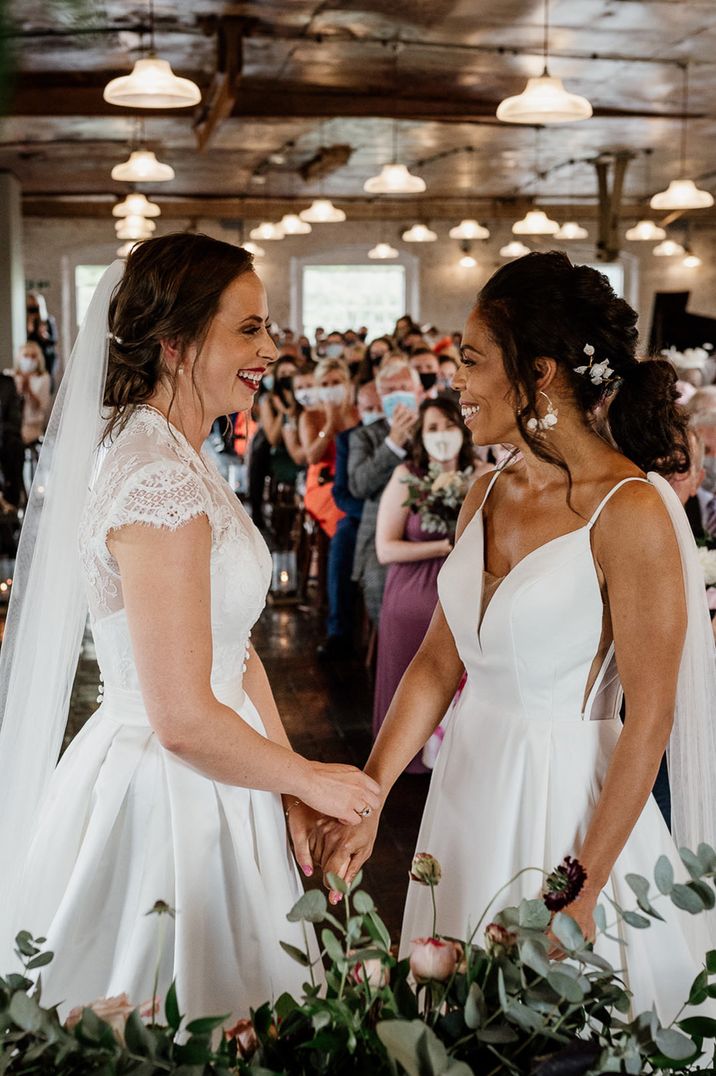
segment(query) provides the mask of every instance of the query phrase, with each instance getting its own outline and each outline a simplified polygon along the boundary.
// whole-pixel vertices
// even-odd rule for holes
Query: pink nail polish
[[[313,874],[313,866],[304,864],[302,867],[303,872],[306,877],[311,877]]]

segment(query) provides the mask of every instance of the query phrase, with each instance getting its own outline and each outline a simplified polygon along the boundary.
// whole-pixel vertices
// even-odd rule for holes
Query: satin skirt
[[[281,939],[305,950],[307,942],[301,924],[288,923],[285,915],[303,892],[288,842],[280,796],[272,793],[225,785],[208,779],[164,749],[149,724],[140,694],[107,687],[104,702],[68,748],[53,776],[22,876],[22,927],[46,938],[55,960],[42,970],[43,1004],[59,1004],[63,1015],[70,1007],[125,991],[137,1006],[151,998],[157,965],[161,1000],[175,979],[180,1008],[189,1018],[224,1014],[232,1021],[286,990],[298,995],[308,973],[281,950]],[[238,683],[213,688],[217,697],[263,735],[266,731],[253,704]],[[158,900],[173,908],[173,916],[147,915]],[[307,939],[315,955],[315,938]]]
[[[484,930],[500,909],[540,895],[544,876],[532,870],[507,887],[509,880],[526,866],[550,872],[567,855],[578,856],[622,728],[621,720],[572,720],[538,721],[492,712],[468,682],[447,729],[432,778],[416,850],[433,854],[442,866],[443,877],[436,891],[439,933],[465,940],[485,913],[475,937],[476,944],[484,943]],[[663,1023],[670,1021],[681,1007],[713,941],[715,912],[691,916],[663,897],[654,903],[666,922],[652,921],[648,930],[625,926],[603,895],[610,932],[621,939],[622,945],[600,938],[595,948],[618,969],[633,995],[633,1012],[646,1011],[654,1004]],[[656,802],[650,796],[615,865],[604,892],[625,908],[636,909],[635,897],[625,880],[630,871],[653,880],[653,868],[661,853],[669,857],[679,880],[689,880]],[[411,881],[403,924],[400,956],[408,954],[411,939],[432,933],[432,908],[429,889]],[[714,1016],[713,1003],[693,1011]]]

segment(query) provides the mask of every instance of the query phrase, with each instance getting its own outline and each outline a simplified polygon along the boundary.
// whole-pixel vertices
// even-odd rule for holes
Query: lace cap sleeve
[[[210,502],[208,493],[197,476],[185,465],[179,462],[163,460],[145,466],[127,477],[115,500],[107,521],[105,533],[133,524],[142,524],[174,531],[202,513],[210,519]]]

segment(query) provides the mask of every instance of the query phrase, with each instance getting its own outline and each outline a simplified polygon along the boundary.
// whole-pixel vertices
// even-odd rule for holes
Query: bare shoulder
[[[594,545],[599,559],[606,567],[638,568],[639,564],[647,565],[651,562],[679,562],[678,544],[668,510],[657,489],[649,481],[631,481],[626,483],[612,495],[600,514],[594,526]]]
[[[459,538],[482,504],[486,495],[489,486],[495,474],[493,469],[481,475],[473,482],[468,491],[462,505],[456,531],[456,540]]]

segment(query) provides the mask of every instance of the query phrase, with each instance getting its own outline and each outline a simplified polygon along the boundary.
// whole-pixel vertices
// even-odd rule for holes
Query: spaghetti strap
[[[598,518],[603,508],[614,494],[624,485],[629,482],[635,481],[649,483],[649,479],[636,476],[631,476],[622,480],[612,487],[597,507],[587,525],[587,529],[590,530]]]
[[[508,456],[495,468],[481,503],[477,511],[478,513],[482,511],[494,484],[504,469],[511,464],[518,454],[518,450],[514,449],[512,453]]]

